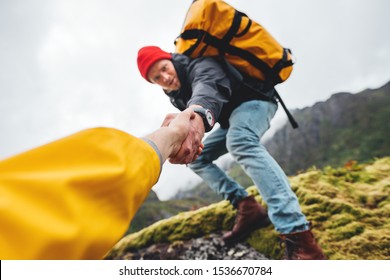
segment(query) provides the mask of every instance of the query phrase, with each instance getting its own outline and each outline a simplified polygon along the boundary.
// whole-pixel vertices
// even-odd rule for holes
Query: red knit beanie
[[[148,81],[150,82],[147,77],[150,67],[156,62],[163,59],[172,59],[172,55],[162,50],[158,47],[154,46],[145,46],[138,51],[138,55],[137,59],[138,67],[142,77]]]

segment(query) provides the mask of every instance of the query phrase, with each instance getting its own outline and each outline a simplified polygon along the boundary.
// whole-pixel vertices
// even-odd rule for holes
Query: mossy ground
[[[351,162],[341,168],[335,169],[327,167],[322,170],[311,169],[290,179],[292,187],[301,203],[302,210],[313,225],[313,231],[318,242],[329,259],[390,259],[390,157],[376,160],[370,164],[362,165]],[[118,258],[128,251],[157,243],[170,243],[180,240],[186,240],[216,232],[230,229],[234,222],[235,212],[227,201],[222,201],[194,211],[181,213],[169,219],[162,220],[138,232],[125,237],[108,253],[107,258]],[[279,259],[283,253],[279,245],[278,233],[270,226],[256,231],[251,234],[247,241],[251,246],[272,259]],[[257,192],[256,187],[251,187],[247,190],[256,196],[258,201],[264,204]]]

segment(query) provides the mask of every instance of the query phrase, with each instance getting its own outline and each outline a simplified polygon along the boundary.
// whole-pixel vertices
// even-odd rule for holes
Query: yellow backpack
[[[252,20],[243,13],[238,11],[228,4],[220,0],[194,0],[191,5],[187,13],[181,33],[175,42],[176,48],[175,52],[183,54],[192,57],[224,55],[227,60],[239,70],[247,74],[252,77],[268,82],[274,85],[285,81],[291,74],[293,67],[292,56],[290,50],[282,47],[264,27]]]

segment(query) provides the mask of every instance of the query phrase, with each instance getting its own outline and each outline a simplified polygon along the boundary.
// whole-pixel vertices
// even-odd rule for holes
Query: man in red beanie
[[[253,229],[267,226],[272,222],[286,244],[285,259],[324,259],[325,257],[321,249],[317,244],[310,229],[310,224],[302,212],[297,198],[291,188],[287,177],[281,168],[259,141],[268,129],[278,107],[275,95],[275,89],[258,80],[250,79],[238,71],[226,61],[213,57],[201,57],[193,59],[181,54],[166,52],[155,46],[147,46],[139,50],[137,60],[140,73],[147,81],[161,86],[173,105],[182,111],[189,107],[196,113],[196,117],[192,120],[188,138],[183,143],[178,153],[169,160],[173,163],[188,164],[192,170],[202,178],[216,193],[220,194],[236,208],[238,215],[233,229],[222,237],[227,244],[245,239]],[[268,212],[238,183],[212,162],[228,152],[233,156],[257,186],[261,195],[268,207]],[[204,149],[196,161],[193,152],[200,144],[205,132],[211,131],[217,121],[220,125],[204,140]],[[165,119],[164,125],[168,125],[172,117]]]
[[[148,47],[144,47],[144,48],[140,50],[140,54],[138,57],[138,66],[142,77],[150,82],[150,81],[147,76],[148,72],[148,71],[152,65],[156,62],[160,60],[167,59],[169,60],[172,59],[172,55],[169,53],[163,51],[158,47],[154,46],[150,46]]]

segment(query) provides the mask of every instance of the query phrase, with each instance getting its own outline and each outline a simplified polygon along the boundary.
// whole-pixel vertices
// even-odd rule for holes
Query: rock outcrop
[[[247,243],[239,243],[232,246],[226,246],[221,238],[221,235],[215,234],[210,235],[185,241],[177,241],[172,243],[154,244],[146,248],[136,249],[131,250],[122,256],[120,256],[121,259],[136,260],[263,260],[267,259],[265,256],[257,251]]]

